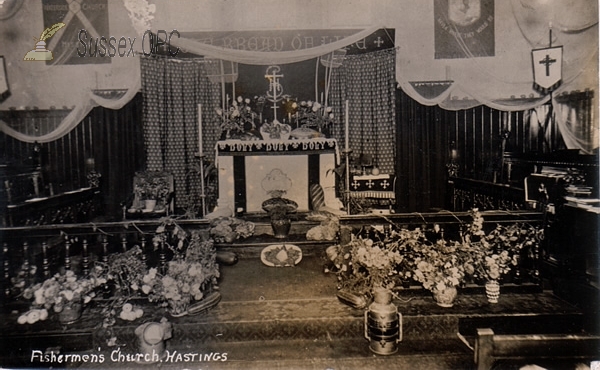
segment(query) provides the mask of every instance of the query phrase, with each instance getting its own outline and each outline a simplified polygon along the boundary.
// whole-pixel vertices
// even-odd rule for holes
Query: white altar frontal
[[[318,139],[262,140],[251,141],[233,140],[218,141],[216,145],[216,153],[219,188],[219,206],[227,205],[237,213],[253,213],[262,212],[262,202],[270,198],[267,191],[279,188],[286,190],[282,197],[295,201],[298,205],[298,211],[306,211],[310,210],[309,191],[310,184],[319,183],[324,191],[326,205],[336,204],[335,187],[336,182],[334,169],[339,162],[338,146],[335,139],[316,138]]]

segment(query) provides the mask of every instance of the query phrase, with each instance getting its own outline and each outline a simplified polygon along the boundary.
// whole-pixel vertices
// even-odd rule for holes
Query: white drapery
[[[547,46],[549,24],[553,25],[553,44],[564,46],[563,83],[555,92],[554,96],[574,90],[597,89],[598,67],[598,3],[594,0],[576,0],[565,2],[552,2],[545,0],[495,0],[495,56],[446,60],[434,58],[433,30],[435,21],[432,2],[384,0],[365,1],[359,5],[369,7],[373,15],[370,24],[378,24],[332,43],[295,51],[267,52],[226,49],[203,44],[197,40],[172,38],[173,46],[178,46],[191,53],[243,63],[264,65],[299,61],[324,55],[357,41],[379,28],[396,29],[396,78],[399,86],[410,96],[423,105],[437,105],[450,110],[466,109],[483,104],[496,109],[511,111],[532,109],[549,101],[550,95],[540,95],[532,89],[531,49]],[[12,96],[0,104],[0,109],[7,110],[11,107],[39,106],[41,110],[51,107],[74,106],[73,111],[51,132],[38,137],[17,132],[8,122],[0,122],[0,130],[23,141],[49,142],[65,134],[82,120],[94,106],[102,106],[117,110],[139,91],[140,83],[139,60],[135,58],[114,58],[111,64],[48,66],[44,63],[23,62],[21,53],[4,53],[10,73],[9,80]],[[2,42],[5,50],[29,51],[34,45],[29,36],[39,34],[43,16],[40,4],[27,2],[14,17],[0,23],[0,34],[13,35]],[[117,1],[109,5],[110,32],[116,35],[141,36],[133,28],[122,3]],[[450,87],[437,96],[423,97],[410,82],[452,80]],[[281,23],[293,29],[302,25],[300,21],[280,11],[287,6],[271,4]],[[116,100],[104,99],[93,94],[92,89],[127,89],[127,94]],[[173,15],[179,12],[190,12],[186,4],[170,3]],[[172,19],[162,9],[154,16],[157,23],[164,14],[166,19]],[[593,117],[597,117],[597,94],[595,94]],[[180,25],[182,29],[194,29],[194,23]],[[341,16],[357,9],[339,9]],[[560,123],[561,131],[570,126]],[[571,146],[581,140],[569,140]],[[558,121],[564,116],[556,114]],[[150,27],[157,29],[155,22]]]

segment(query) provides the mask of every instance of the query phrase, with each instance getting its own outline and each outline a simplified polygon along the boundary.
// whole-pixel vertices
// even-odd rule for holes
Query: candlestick
[[[347,99],[345,102],[345,149],[348,150],[349,148],[349,102]]]
[[[202,105],[198,103],[198,145],[199,155],[202,155],[203,151],[202,134]]]

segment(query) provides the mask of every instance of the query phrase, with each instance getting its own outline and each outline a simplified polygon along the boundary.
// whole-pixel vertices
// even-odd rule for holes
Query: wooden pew
[[[474,359],[477,370],[487,370],[491,369],[495,361],[504,359],[517,360],[561,359],[586,360],[600,360],[600,336],[580,334],[576,335],[568,334],[547,334],[539,335],[531,334],[509,335],[495,335],[492,329],[480,327],[477,331],[477,337],[474,350]]]

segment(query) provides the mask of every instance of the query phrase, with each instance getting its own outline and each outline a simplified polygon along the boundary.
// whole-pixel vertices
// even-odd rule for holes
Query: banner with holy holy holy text
[[[545,93],[551,92],[559,86],[562,82],[562,54],[563,50],[562,46],[532,50],[532,57],[534,80],[533,86],[535,90]]]

